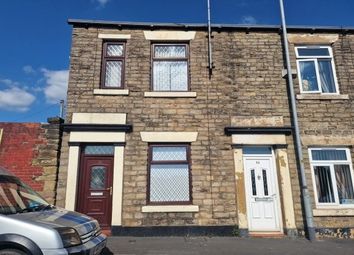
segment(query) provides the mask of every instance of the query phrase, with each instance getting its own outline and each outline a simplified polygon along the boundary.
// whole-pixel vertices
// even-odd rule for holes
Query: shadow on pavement
[[[101,255],[113,255],[114,253],[110,251],[110,249],[106,247],[102,252]]]

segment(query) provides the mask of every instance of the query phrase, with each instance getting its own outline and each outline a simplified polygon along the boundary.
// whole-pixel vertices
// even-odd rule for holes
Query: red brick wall
[[[45,137],[45,130],[40,123],[0,123],[0,129],[3,129],[2,138],[0,144],[0,165],[4,167],[22,179],[27,184],[37,191],[42,191],[44,182],[36,180],[35,179],[43,174],[43,167],[39,166],[34,166],[32,161],[37,158],[39,151],[39,145],[48,143]]]

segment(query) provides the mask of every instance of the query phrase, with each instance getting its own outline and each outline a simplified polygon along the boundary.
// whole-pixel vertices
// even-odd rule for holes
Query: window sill
[[[334,209],[330,208],[326,209],[324,208],[320,208],[322,209],[314,209],[313,211],[313,215],[316,216],[354,216],[354,208],[344,208]]]
[[[107,96],[114,95],[129,95],[129,90],[127,89],[94,89],[94,90],[93,94],[96,95],[109,95]]]
[[[146,92],[144,93],[144,97],[149,97],[166,98],[193,98],[197,97],[197,93],[195,92],[170,92],[166,91],[168,92]]]
[[[153,212],[199,212],[199,206],[195,205],[161,205],[158,206],[143,206],[142,208],[142,212],[148,213]]]
[[[326,94],[299,94],[295,97],[299,100],[349,100],[349,95],[345,95],[333,94],[334,95]]]

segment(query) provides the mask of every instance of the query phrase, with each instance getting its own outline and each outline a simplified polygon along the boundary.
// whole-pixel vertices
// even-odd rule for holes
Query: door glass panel
[[[267,176],[267,172],[264,168],[262,171],[263,178],[264,194],[266,196],[268,196],[269,195],[268,190]]]
[[[106,167],[102,166],[95,166],[91,168],[91,172],[90,187],[92,189],[104,189],[105,187],[106,169]]]
[[[251,170],[251,174],[252,190],[252,195],[255,196],[257,195],[256,186],[255,171],[254,169]]]
[[[243,148],[243,154],[250,155],[261,155],[259,154],[271,155],[272,153],[271,148],[269,147],[247,147]]]
[[[86,146],[84,151],[85,155],[113,155],[114,153],[114,146],[108,145],[99,145],[101,146],[93,145],[88,145],[90,146]]]

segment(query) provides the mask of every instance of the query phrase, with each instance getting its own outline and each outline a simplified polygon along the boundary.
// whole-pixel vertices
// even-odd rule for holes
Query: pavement
[[[332,239],[319,240],[314,242],[309,242],[308,240],[299,238],[295,239],[280,238],[276,239],[254,238],[220,237],[109,237],[106,250],[101,254],[106,255],[116,254],[123,255],[215,255],[240,254],[245,255],[273,255],[277,254],[296,255],[311,255],[316,254],[327,255],[354,255],[354,240]]]

